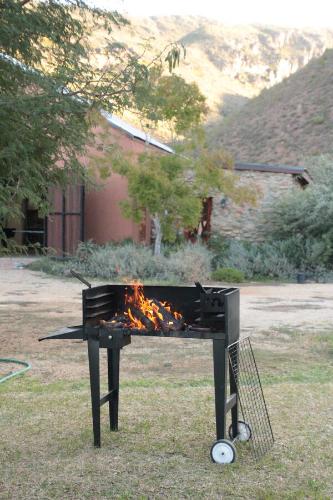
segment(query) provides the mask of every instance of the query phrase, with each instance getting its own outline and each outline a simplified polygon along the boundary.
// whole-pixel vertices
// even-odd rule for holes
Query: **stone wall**
[[[256,206],[252,206],[248,204],[242,205],[238,205],[233,202],[222,194],[213,197],[212,231],[224,235],[229,238],[233,238],[252,241],[262,241],[264,237],[263,216],[272,202],[294,187],[302,190],[301,186],[294,176],[290,174],[254,171],[243,171],[235,173],[239,178],[239,185],[253,186],[257,192],[257,199]]]

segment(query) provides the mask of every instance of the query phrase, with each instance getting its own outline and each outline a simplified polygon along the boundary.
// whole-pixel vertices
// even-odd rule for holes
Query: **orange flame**
[[[143,285],[138,283],[131,286],[133,294],[125,294],[125,305],[128,306],[125,315],[129,317],[130,321],[130,327],[138,329],[147,329],[147,327],[144,323],[144,318],[148,319],[152,326],[156,330],[160,330],[161,326],[160,322],[164,320],[163,313],[160,309],[159,303],[153,299],[146,298],[144,294]],[[179,313],[171,310],[171,306],[166,302],[160,302],[164,309],[170,313],[176,320],[181,320],[183,316]],[[136,317],[135,310],[139,311],[143,316],[141,319]],[[166,324],[171,327],[175,323],[169,319]],[[131,309],[131,305],[134,310],[134,313]]]

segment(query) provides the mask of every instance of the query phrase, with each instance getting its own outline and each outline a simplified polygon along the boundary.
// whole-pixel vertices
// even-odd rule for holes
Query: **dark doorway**
[[[25,215],[24,221],[23,242],[24,245],[39,245],[41,248],[45,246],[46,243],[45,238],[46,238],[45,229],[46,222],[44,217],[39,217],[38,210],[31,205],[28,200],[27,202],[26,200],[24,209]]]

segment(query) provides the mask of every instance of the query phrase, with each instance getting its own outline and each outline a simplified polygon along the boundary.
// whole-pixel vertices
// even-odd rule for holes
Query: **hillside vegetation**
[[[245,104],[241,111],[224,121],[215,123],[210,130],[212,142],[223,146],[239,160],[250,161],[297,164],[301,164],[306,157],[331,152],[333,135],[333,50],[328,50],[319,58],[313,59],[302,69],[272,88],[265,90],[257,97]]]

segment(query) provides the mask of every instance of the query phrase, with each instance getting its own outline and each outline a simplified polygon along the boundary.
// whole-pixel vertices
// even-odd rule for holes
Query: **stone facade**
[[[256,205],[252,206],[248,204],[242,205],[238,205],[233,202],[222,194],[213,197],[213,207],[211,223],[211,227],[212,231],[223,235],[229,238],[233,238],[252,241],[262,241],[264,238],[263,216],[273,201],[277,199],[293,188],[303,189],[303,187],[295,175],[284,173],[256,171],[241,171],[235,173],[239,178],[239,184],[254,187],[257,192],[257,198]]]

